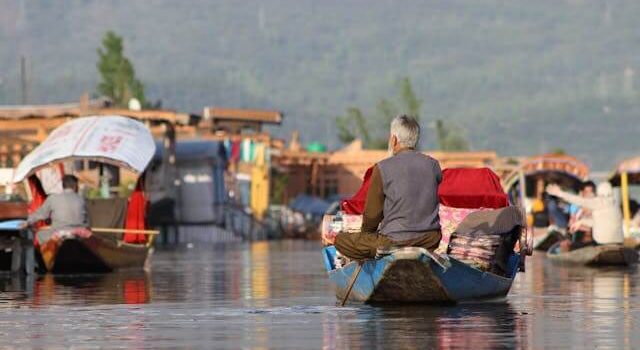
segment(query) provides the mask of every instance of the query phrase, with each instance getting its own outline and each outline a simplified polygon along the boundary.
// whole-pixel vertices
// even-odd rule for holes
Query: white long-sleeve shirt
[[[608,244],[623,243],[624,237],[622,226],[622,218],[621,213],[613,197],[599,197],[587,198],[565,192],[554,193],[553,194],[566,201],[591,210],[592,214],[593,239],[599,244]]]

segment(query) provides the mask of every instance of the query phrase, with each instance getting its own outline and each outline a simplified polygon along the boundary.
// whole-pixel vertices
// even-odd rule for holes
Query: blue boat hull
[[[365,261],[349,295],[348,301],[364,303],[387,302],[444,303],[502,298],[506,296],[518,271],[519,255],[514,253],[510,258],[508,264],[509,273],[507,277],[485,272],[449,257],[447,267],[442,266],[434,261],[431,257],[423,253],[404,254],[400,252],[391,254],[379,259]],[[340,301],[344,298],[358,265],[355,261],[341,268],[334,268],[335,248],[331,246],[323,249],[323,259],[330,279],[336,288],[336,296]]]

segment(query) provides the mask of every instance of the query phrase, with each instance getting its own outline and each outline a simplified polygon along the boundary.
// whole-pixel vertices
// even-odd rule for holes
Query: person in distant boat
[[[555,231],[564,234],[567,232],[569,218],[568,207],[569,205],[563,201],[559,198],[547,192],[544,196],[545,206],[548,216],[549,222],[548,231]],[[558,179],[552,178],[548,184],[558,184]]]
[[[338,234],[335,241],[335,247],[341,254],[351,259],[360,260],[375,257],[378,249],[388,249],[392,247],[415,246],[432,250],[438,247],[441,236],[438,212],[439,207],[438,188],[442,178],[441,168],[438,161],[416,150],[420,134],[420,126],[413,117],[402,115],[394,118],[391,123],[388,145],[391,156],[375,165],[370,180],[370,185],[365,202],[361,232]]]
[[[624,239],[622,228],[622,218],[620,210],[613,196],[613,190],[611,185],[607,182],[603,182],[598,185],[596,190],[597,196],[589,198],[562,191],[558,185],[548,185],[547,192],[552,195],[556,196],[570,203],[575,204],[591,212],[591,217],[584,218],[574,222],[574,227],[587,226],[592,228],[592,239],[588,241],[588,237],[579,242],[569,243],[562,243],[561,250],[566,251],[581,248],[585,246],[603,244],[619,244],[623,243]]]
[[[569,217],[569,232],[573,234],[575,232],[581,229],[581,227],[577,225],[581,219],[589,218],[591,214],[588,208],[582,208],[581,206],[571,203],[568,209]],[[587,182],[582,183],[581,188],[579,192],[580,196],[587,198],[591,198],[595,197],[596,193],[596,186],[594,182],[590,181],[585,181]],[[592,229],[589,227],[583,227],[586,229]]]
[[[50,229],[38,232],[38,239],[41,241],[46,241],[54,231],[75,228],[88,228],[88,218],[85,200],[82,196],[78,194],[78,178],[72,175],[64,175],[62,179],[63,192],[49,195],[41,207],[27,217],[26,226],[32,226],[38,222],[49,219],[51,222]]]

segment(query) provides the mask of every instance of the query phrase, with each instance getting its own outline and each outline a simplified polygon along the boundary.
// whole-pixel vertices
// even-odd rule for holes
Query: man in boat
[[[597,196],[590,198],[572,194],[564,191],[557,185],[548,185],[547,192],[552,195],[556,196],[570,203],[575,204],[591,212],[591,217],[582,219],[574,223],[574,227],[587,226],[592,227],[592,239],[588,242],[588,237],[579,242],[571,245],[568,241],[561,246],[561,250],[566,251],[581,248],[588,245],[609,244],[622,244],[624,240],[622,228],[622,219],[619,207],[616,204],[613,194],[613,190],[611,186],[608,182],[603,182],[598,185],[596,190]]]
[[[62,179],[63,192],[49,195],[41,207],[37,210],[29,215],[25,226],[32,226],[38,222],[49,219],[52,221],[49,229],[38,231],[38,238],[40,242],[47,241],[55,231],[76,228],[88,228],[88,218],[85,200],[82,196],[78,194],[78,178],[72,175],[64,175]]]
[[[591,217],[591,213],[589,209],[580,207],[582,206],[571,203],[568,209],[569,215],[569,221],[568,223],[569,231],[575,238],[575,233],[581,231],[591,231],[591,226],[582,225],[583,221]],[[592,198],[596,196],[596,186],[594,182],[590,181],[586,181],[581,184],[579,195],[585,198]]]
[[[417,151],[420,129],[418,122],[412,117],[402,115],[394,118],[390,126],[390,134],[388,144],[391,156],[375,165],[370,180],[370,185],[365,202],[361,232],[338,234],[335,241],[335,247],[341,254],[351,259],[360,260],[376,257],[378,249],[387,249],[392,247],[415,246],[433,250],[438,247],[441,236],[438,212],[439,204],[437,192],[442,175],[438,161]]]
[[[565,235],[567,230],[569,218],[568,208],[569,204],[566,203],[559,198],[550,194],[547,192],[544,196],[545,206],[549,221],[548,231],[555,231]],[[559,184],[558,179],[552,175],[549,180],[549,184],[555,185]]]

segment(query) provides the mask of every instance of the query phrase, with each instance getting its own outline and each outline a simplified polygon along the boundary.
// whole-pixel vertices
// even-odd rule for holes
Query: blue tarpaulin
[[[10,221],[6,221],[0,222],[0,231],[19,231],[21,226],[25,221],[26,220],[8,220]]]
[[[330,206],[331,202],[326,201],[318,197],[302,194],[294,198],[289,207],[293,210],[306,214],[310,214],[318,216],[322,216]]]

